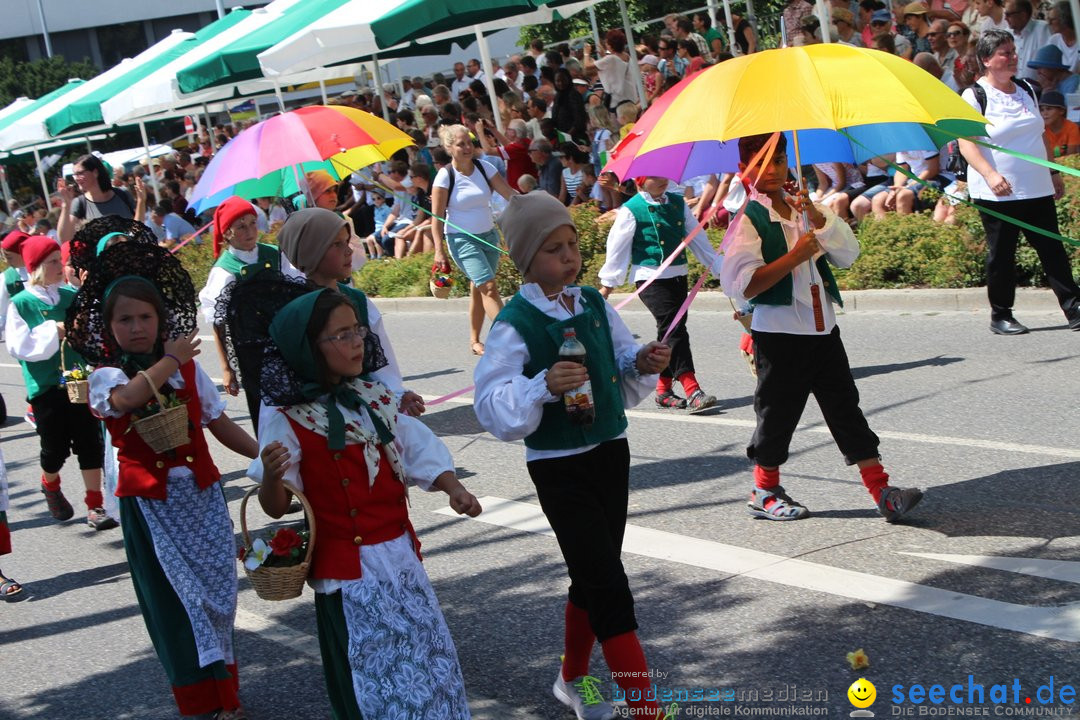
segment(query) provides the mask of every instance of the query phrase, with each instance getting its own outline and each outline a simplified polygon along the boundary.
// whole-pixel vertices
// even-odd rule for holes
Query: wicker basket
[[[187,444],[189,440],[188,429],[188,411],[186,405],[164,409],[165,401],[150,377],[145,371],[140,370],[139,374],[145,378],[162,410],[155,414],[147,417],[134,420],[131,426],[155,453],[162,454]]]
[[[252,571],[244,567],[244,571],[254,587],[258,597],[272,602],[300,597],[309,571],[311,559],[316,538],[316,527],[313,511],[309,502],[303,493],[288,483],[283,483],[284,487],[302,503],[309,528],[309,537],[306,555],[303,561],[297,565],[282,567],[271,567],[261,566]],[[240,519],[243,542],[245,547],[250,547],[252,542],[248,531],[246,517],[246,506],[251,495],[259,489],[259,484],[247,490],[240,507]]]
[[[66,380],[65,385],[70,403],[78,404],[88,404],[88,380]],[[65,353],[66,339],[60,344],[60,368],[62,375],[66,370]]]
[[[429,281],[429,288],[431,293],[435,298],[442,299],[446,299],[450,297],[452,286],[448,285],[440,287],[435,284],[434,279]]]

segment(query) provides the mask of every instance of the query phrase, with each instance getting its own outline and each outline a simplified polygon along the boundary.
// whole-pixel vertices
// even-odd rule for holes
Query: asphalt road
[[[999,717],[1033,712],[1080,713],[1066,686],[1080,685],[1080,447],[1077,443],[1080,333],[1067,332],[1060,314],[1039,311],[1021,316],[1032,334],[1004,339],[988,333],[986,313],[854,312],[839,320],[870,424],[881,437],[884,462],[895,483],[923,487],[927,497],[906,525],[887,525],[877,514],[854,469],[846,468],[812,401],[783,470],[785,487],[814,513],[794,524],[749,519],[744,507],[752,476],[743,451],[753,427],[753,381],[736,350],[738,331],[728,312],[691,312],[690,329],[702,385],[723,400],[717,412],[696,417],[656,409],[649,400],[630,415],[631,506],[624,561],[635,594],[641,636],[659,688],[722,698],[709,702],[680,702],[683,717],[846,717],[853,709],[846,690],[861,675],[877,686],[876,717],[958,712]],[[27,600],[0,607],[0,718],[175,718],[175,707],[139,615],[118,530],[94,533],[77,519],[58,526],[48,515],[37,485],[37,438],[21,418],[23,386],[13,361],[0,350],[0,386],[10,414],[0,436],[9,474],[14,551],[0,566],[27,586]],[[557,544],[546,532],[518,443],[502,443],[480,430],[466,396],[431,408],[425,419],[452,449],[461,477],[487,508],[477,520],[447,515],[444,495],[412,493],[412,517],[424,545],[425,562],[456,642],[476,718],[572,718],[550,695],[559,661],[566,580]],[[237,632],[242,697],[252,719],[329,718],[317,647],[311,590],[293,602],[260,601],[241,573]],[[430,399],[472,384],[464,313],[390,313],[386,321],[409,386]],[[234,519],[247,486],[244,461],[215,445]],[[635,332],[651,335],[651,317],[633,304],[624,317]],[[854,673],[844,656],[861,647],[870,658],[870,668]],[[935,683],[945,687],[944,702],[911,702]],[[609,688],[612,681],[597,648],[592,672]],[[212,377],[221,377],[209,347],[200,357]],[[246,422],[243,399],[231,399],[229,414]],[[969,684],[985,687],[985,701],[968,703]],[[991,702],[993,685],[1008,685],[1007,703]],[[68,488],[79,486],[73,469],[64,476]]]

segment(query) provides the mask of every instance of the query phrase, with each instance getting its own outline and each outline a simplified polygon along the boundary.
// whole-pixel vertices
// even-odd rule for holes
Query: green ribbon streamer
[[[986,207],[978,205],[966,199],[942,191],[943,195],[995,218],[1015,225],[1026,231],[1036,233],[1076,247],[1080,247],[1080,241],[1075,240],[1051,231],[1030,224]],[[893,162],[881,157],[889,166],[910,179],[920,183],[925,182],[909,170],[903,168]],[[842,129],[838,131],[853,143],[869,153],[873,152]],[[1070,174],[1080,176],[1080,172],[1045,161],[1037,161],[1041,164],[1057,167],[1068,170]],[[979,142],[973,141],[981,145],[1000,150],[995,146]],[[1021,153],[1006,152],[1024,158],[1029,157]],[[969,140],[971,138],[959,138]]]
[[[950,131],[940,128],[935,128],[941,133],[955,140],[965,140],[979,146],[992,150],[1054,170],[1074,176],[1080,177],[1080,170],[1066,166],[1047,160],[991,144],[973,137],[960,136]]]
[[[457,226],[446,218],[437,215],[423,208],[411,200],[408,200],[409,204],[435,219],[442,221],[447,226],[457,231],[458,233],[463,234],[508,256],[508,251],[501,247],[491,243]],[[369,177],[372,184],[389,192],[392,194],[398,192],[378,182],[374,177]],[[360,169],[354,170],[347,166],[341,165],[351,172],[360,172]],[[497,223],[494,227],[498,228]]]

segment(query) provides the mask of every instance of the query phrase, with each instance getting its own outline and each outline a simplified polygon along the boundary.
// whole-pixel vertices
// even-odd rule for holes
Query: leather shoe
[[[991,332],[998,335],[1014,335],[1025,334],[1029,332],[1028,328],[1010,317],[991,321],[990,326]]]

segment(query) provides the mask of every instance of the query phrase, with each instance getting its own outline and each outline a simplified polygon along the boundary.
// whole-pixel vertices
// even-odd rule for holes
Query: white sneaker
[[[600,681],[596,678],[588,675],[579,677],[569,682],[564,680],[560,670],[553,688],[553,693],[558,700],[574,710],[578,720],[611,720],[617,716],[612,705],[603,699],[600,690]]]

